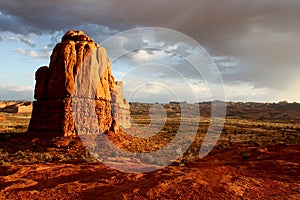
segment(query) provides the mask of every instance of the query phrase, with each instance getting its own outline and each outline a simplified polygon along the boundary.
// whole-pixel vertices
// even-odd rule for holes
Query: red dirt
[[[0,120],[2,121],[6,120],[6,117],[1,115],[0,116]]]
[[[205,158],[183,166],[169,166],[163,169],[146,174],[136,173],[123,173],[110,168],[102,164],[85,164],[81,163],[77,164],[56,163],[36,164],[13,164],[0,166],[0,199],[117,199],[300,199],[300,145],[283,145],[281,146],[255,147],[237,146],[232,148],[215,151]]]

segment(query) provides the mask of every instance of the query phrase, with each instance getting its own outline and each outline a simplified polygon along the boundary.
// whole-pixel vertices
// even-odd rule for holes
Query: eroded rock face
[[[33,105],[33,110],[29,128],[29,132],[39,132],[54,136],[65,136],[76,135],[74,112],[75,106],[77,110],[85,110],[86,106],[91,106],[91,100],[95,106],[95,112],[102,132],[107,131],[112,127],[113,119],[111,109],[111,97],[115,87],[115,82],[111,72],[111,65],[106,53],[105,49],[97,44],[90,38],[81,31],[69,31],[63,37],[61,43],[57,44],[52,53],[49,68],[44,66],[38,69],[36,73],[36,83],[34,96],[36,100]],[[76,120],[87,120],[77,112]],[[75,121],[78,123],[81,121]]]
[[[123,128],[130,128],[131,126],[130,107],[129,103],[127,101],[124,97],[123,90],[123,86],[122,82],[116,82],[116,86],[112,94],[112,102],[111,100],[112,105],[112,109],[113,117],[117,124],[118,125]]]

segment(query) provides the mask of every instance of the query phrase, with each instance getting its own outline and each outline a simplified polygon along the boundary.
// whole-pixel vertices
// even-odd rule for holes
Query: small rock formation
[[[15,102],[11,104],[9,103],[7,103],[7,105],[1,108],[0,109],[1,112],[11,113],[24,114],[31,113],[32,111],[32,103],[30,102]]]
[[[112,105],[112,109],[113,117],[117,124],[123,128],[130,128],[131,126],[130,107],[129,103],[127,101],[124,97],[123,90],[123,83],[118,81],[117,80],[115,88],[112,94],[112,102],[111,100]]]
[[[105,49],[97,44],[82,31],[68,31],[62,38],[61,43],[57,44],[52,53],[49,67],[44,66],[38,69],[35,75],[36,83],[34,96],[36,100],[33,104],[33,110],[28,131],[53,136],[72,136],[77,134],[75,123],[83,124],[87,118],[88,113],[84,112],[86,107],[93,107],[96,114],[101,131],[104,132],[112,128],[114,122],[111,107],[111,99],[115,86],[115,82],[111,72],[111,65]],[[76,121],[73,110],[75,106],[76,110],[83,111],[76,114]],[[91,123],[86,126],[92,126]]]
[[[0,101],[0,109],[4,108],[8,106],[16,104],[18,102],[12,101]]]

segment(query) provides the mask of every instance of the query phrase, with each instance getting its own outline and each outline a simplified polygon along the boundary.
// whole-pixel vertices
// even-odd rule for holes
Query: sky
[[[125,54],[112,61],[113,76],[124,82],[124,89],[125,97],[131,101],[154,102],[166,102],[175,100],[198,101],[216,100],[237,101],[277,102],[284,100],[291,102],[300,102],[300,55],[300,0],[254,0],[250,1],[242,0],[166,0],[162,1],[154,0],[150,1],[130,0],[121,1],[115,0],[54,0],[50,1],[38,0],[0,0],[0,100],[33,100],[34,76],[35,71],[41,66],[48,66],[52,50],[67,30],[82,30],[99,43],[109,50],[108,55],[114,57],[114,45],[125,50]],[[223,83],[212,78],[205,77],[213,63],[217,68]],[[169,34],[162,34],[155,28],[115,35],[136,28],[140,29],[144,27],[156,27],[165,28]],[[193,57],[197,57],[201,66],[208,66],[201,69],[201,74],[195,73],[195,66],[187,61]],[[201,46],[193,46],[190,39],[195,41]],[[184,34],[184,39],[177,37],[178,33]],[[221,90],[225,91],[225,96],[218,95]],[[217,76],[215,70],[212,76]],[[210,64],[208,58],[212,59]]]

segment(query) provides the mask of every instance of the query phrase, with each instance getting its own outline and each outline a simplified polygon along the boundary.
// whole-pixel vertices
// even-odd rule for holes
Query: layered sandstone
[[[117,81],[116,84],[116,86],[112,94],[112,99],[111,101],[112,105],[112,109],[113,117],[117,124],[121,127],[126,129],[131,127],[130,107],[129,103],[128,102],[124,97],[123,90],[123,83],[119,81]]]
[[[79,130],[76,130],[75,124],[86,124],[86,127],[80,126],[79,128],[88,128],[93,130],[92,126],[100,127],[100,131],[105,132],[111,128],[114,120],[113,119],[111,107],[111,99],[115,86],[115,82],[111,72],[111,65],[105,49],[94,42],[94,41],[81,31],[69,31],[62,38],[61,43],[57,44],[52,53],[49,67],[44,66],[38,69],[36,73],[36,83],[34,96],[36,100],[33,105],[33,110],[29,128],[29,132],[38,132],[54,136],[65,136],[76,135]],[[92,112],[95,113],[97,124],[88,120]]]

